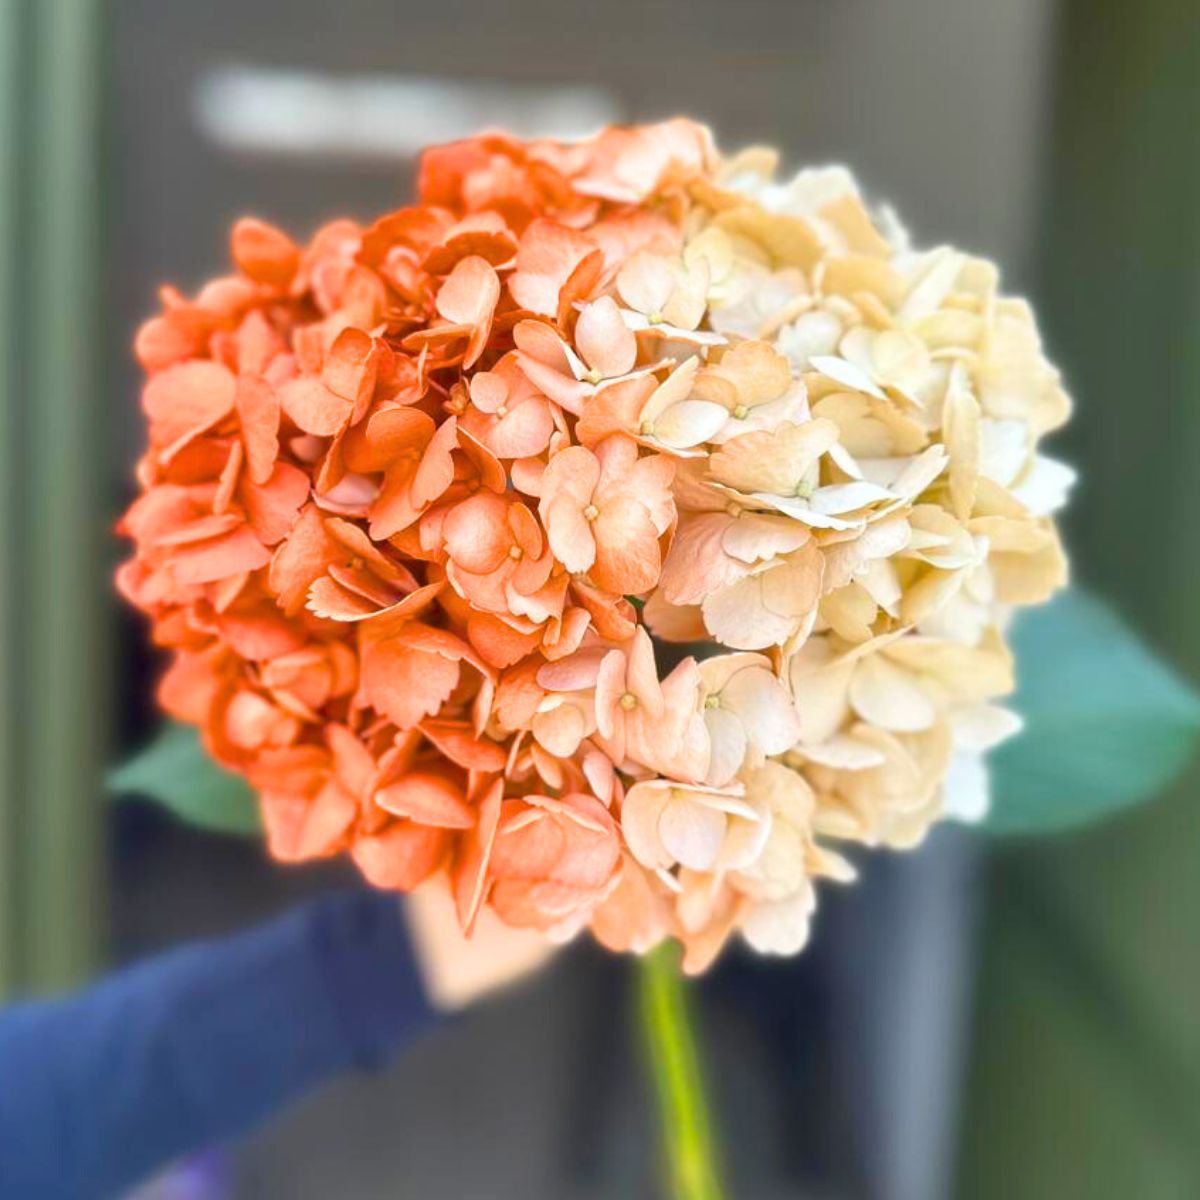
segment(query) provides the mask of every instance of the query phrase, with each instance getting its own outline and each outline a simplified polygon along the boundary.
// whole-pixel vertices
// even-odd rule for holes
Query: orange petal
[[[196,435],[211,427],[233,410],[237,385],[237,379],[228,368],[216,362],[197,360],[177,364],[152,375],[143,389],[142,404],[151,425],[151,435],[155,446],[169,446],[183,438]]]
[[[269,586],[286,614],[293,615],[303,607],[311,584],[327,572],[328,566],[342,556],[343,550],[328,533],[319,509],[310,503],[300,514],[287,539],[277,550],[272,561],[268,579]]]
[[[313,799],[301,794],[264,791],[261,796],[261,807],[269,853],[278,860],[292,862],[327,856],[341,849],[345,838],[357,815],[358,807],[355,799],[335,784],[329,783]]]
[[[484,898],[489,861],[500,815],[503,792],[503,780],[496,780],[488,789],[479,803],[475,829],[460,841],[459,855],[453,869],[453,889],[457,914],[464,933],[470,934]]]
[[[446,551],[453,560],[467,571],[479,574],[494,571],[507,559],[512,539],[507,520],[509,506],[502,498],[491,493],[478,493],[454,507],[446,517],[443,527],[443,538]]]
[[[270,479],[279,450],[278,433],[281,411],[279,400],[272,386],[260,377],[243,375],[238,379],[235,398],[250,477],[256,484],[264,484]]]
[[[389,812],[421,824],[450,829],[470,829],[475,823],[475,812],[466,803],[461,790],[452,782],[439,774],[414,772],[378,790],[374,798],[377,805]]]
[[[283,384],[279,390],[279,398],[284,412],[304,432],[319,436],[334,436],[348,424],[354,409],[353,403],[330,391],[321,379],[306,375],[302,375]]]
[[[363,699],[402,730],[413,727],[424,718],[435,715],[453,691],[459,680],[459,664],[440,655],[408,646],[394,637],[376,641],[368,638],[362,645],[360,691]]]
[[[245,480],[241,492],[249,521],[255,533],[264,545],[272,546],[283,540],[295,525],[301,508],[309,497],[310,483],[308,475],[300,469],[285,462],[278,462],[268,482],[261,486],[250,480]]]
[[[379,408],[367,421],[365,428],[361,425],[350,430],[343,445],[343,455],[350,470],[357,473],[371,473],[384,470],[398,458],[412,450],[420,451],[428,444],[435,432],[435,423],[427,414],[418,409],[405,406]]]
[[[488,739],[478,738],[467,722],[431,719],[420,723],[421,733],[451,761],[466,770],[494,773],[504,769],[506,758],[505,748]]]
[[[235,223],[231,238],[233,258],[241,271],[254,281],[279,288],[286,288],[296,273],[300,259],[299,249],[282,231],[255,218],[243,218]]]
[[[445,858],[451,844],[449,833],[445,830],[400,820],[379,834],[358,838],[351,849],[351,856],[367,881],[377,888],[409,892],[435,871]]]
[[[367,332],[349,326],[339,334],[330,348],[322,374],[322,381],[331,392],[353,405],[351,423],[357,423],[365,415],[373,397],[378,376],[379,355],[375,341]]]
[[[477,361],[487,341],[493,316],[500,293],[499,279],[493,267],[483,257],[471,256],[461,260],[443,284],[437,296],[437,310],[441,316],[452,322],[469,326],[473,329],[462,366],[468,368]]]
[[[212,582],[265,566],[270,561],[271,553],[247,526],[243,525],[235,531],[219,537],[177,548],[171,560],[171,574],[181,584],[199,584]]]

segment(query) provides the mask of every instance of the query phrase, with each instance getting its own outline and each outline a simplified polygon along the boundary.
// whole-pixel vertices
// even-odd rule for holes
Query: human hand
[[[487,906],[481,910],[470,939],[463,935],[456,915],[453,900],[444,878],[435,878],[399,900],[411,934],[415,955],[430,1003],[445,1011],[457,1010],[536,971],[547,962],[557,948],[536,931],[516,929],[501,922]]]

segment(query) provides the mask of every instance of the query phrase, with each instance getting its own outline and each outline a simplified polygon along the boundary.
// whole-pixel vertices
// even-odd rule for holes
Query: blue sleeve
[[[349,1068],[377,1066],[437,1020],[423,993],[395,895],[363,892],[326,897],[248,933],[184,947],[123,971],[76,995],[57,1000],[17,1005],[0,1012],[0,1199],[79,1200],[118,1195],[160,1166],[221,1139],[239,1136],[323,1081]]]

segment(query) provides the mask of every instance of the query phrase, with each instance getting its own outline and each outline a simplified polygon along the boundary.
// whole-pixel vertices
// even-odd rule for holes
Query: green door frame
[[[105,634],[110,612],[105,566],[106,506],[103,491],[106,406],[99,356],[103,311],[99,266],[101,195],[101,0],[0,0],[0,464],[0,564],[0,923],[0,990],[61,987],[86,976],[99,961],[103,927],[105,843],[100,779],[106,739]]]

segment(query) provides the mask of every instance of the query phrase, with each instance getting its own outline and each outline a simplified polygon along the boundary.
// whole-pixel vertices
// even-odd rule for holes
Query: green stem
[[[692,998],[679,969],[678,949],[672,944],[664,944],[638,960],[639,1013],[645,1049],[657,1094],[664,1172],[669,1196],[674,1200],[722,1200],[725,1195],[716,1158],[709,1107],[698,1053]]]

